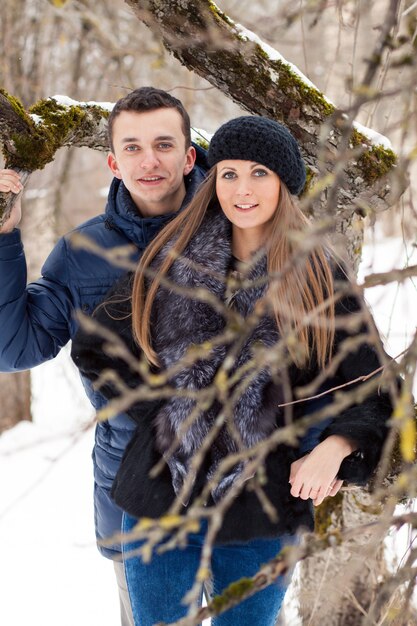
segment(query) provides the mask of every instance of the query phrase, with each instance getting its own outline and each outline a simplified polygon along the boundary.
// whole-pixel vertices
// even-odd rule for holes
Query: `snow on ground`
[[[67,348],[53,361],[34,369],[33,376],[33,405],[34,423],[22,423],[0,436],[0,527],[1,549],[0,587],[2,594],[0,605],[0,623],[5,626],[115,626],[119,624],[117,591],[111,562],[99,555],[95,545],[93,521],[93,489],[91,451],[93,444],[93,429],[84,427],[93,416],[74,367],[68,358]],[[417,306],[417,289],[409,280],[407,286],[399,288],[375,288],[367,291],[367,298],[373,309],[378,326],[387,339],[388,350],[393,355],[400,354],[414,332]],[[402,241],[381,240],[372,247],[365,248],[362,272],[383,271],[402,266],[406,253],[410,263],[416,263],[415,249],[410,248],[405,254]],[[407,538],[403,537],[398,548],[402,553]]]
[[[83,401],[81,384],[76,378],[77,374],[68,368],[68,355],[66,351],[55,360],[34,370],[34,423],[21,423],[0,437],[0,473],[2,477],[0,491],[0,534],[2,547],[0,576],[1,600],[0,605],[0,623],[6,626],[22,626],[27,623],[37,626],[116,626],[118,622],[118,596],[111,562],[101,557],[96,548],[93,525],[93,490],[91,452],[93,444],[93,428],[82,432],[81,425],[93,414],[87,400]]]

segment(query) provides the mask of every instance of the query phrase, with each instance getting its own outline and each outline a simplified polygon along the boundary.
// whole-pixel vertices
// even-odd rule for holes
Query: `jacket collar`
[[[145,248],[167,222],[171,220],[178,213],[171,213],[153,217],[144,217],[140,216],[129,192],[121,180],[114,178],[111,184],[105,213],[107,222],[114,228],[120,231],[133,243],[141,250]],[[204,163],[203,155],[199,153],[199,162],[185,179],[186,193],[185,197],[181,206],[180,211],[184,209],[193,197],[199,185],[203,181],[206,171]]]

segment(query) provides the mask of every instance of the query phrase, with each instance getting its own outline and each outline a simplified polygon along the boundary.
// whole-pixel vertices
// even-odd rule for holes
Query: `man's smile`
[[[137,179],[139,183],[147,185],[153,185],[158,183],[166,179],[162,176],[158,175],[154,175],[152,176],[144,176]]]

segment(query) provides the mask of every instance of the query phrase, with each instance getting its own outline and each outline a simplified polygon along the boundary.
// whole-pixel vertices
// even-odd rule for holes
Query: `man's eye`
[[[126,151],[133,152],[139,150],[138,146],[134,145],[127,145],[125,148]]]
[[[166,150],[171,148],[172,146],[172,144],[168,143],[160,143],[159,145],[158,143],[158,148],[163,149],[161,150]]]

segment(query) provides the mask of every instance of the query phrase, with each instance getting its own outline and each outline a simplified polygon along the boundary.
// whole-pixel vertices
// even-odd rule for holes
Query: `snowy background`
[[[0,585],[2,598],[0,604],[0,625],[9,626],[117,626],[119,622],[118,594],[111,562],[101,557],[95,546],[93,516],[93,489],[91,451],[93,446],[92,409],[85,397],[78,375],[68,358],[68,349],[64,349],[58,358],[33,370],[33,423],[22,423],[0,436],[0,529],[1,551]],[[378,326],[385,337],[388,352],[394,356],[404,350],[415,330],[417,305],[417,289],[411,280],[406,286],[370,289],[367,298],[373,309]],[[380,240],[365,248],[361,272],[383,271],[417,262],[416,248],[399,240]],[[407,536],[393,537],[393,544],[400,558],[405,550]]]

